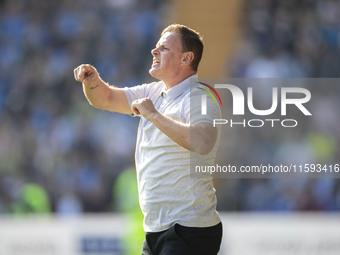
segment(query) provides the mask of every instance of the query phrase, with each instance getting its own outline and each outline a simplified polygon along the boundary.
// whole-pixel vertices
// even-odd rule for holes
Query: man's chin
[[[149,73],[153,78],[160,79],[157,74],[157,71],[155,69],[151,68],[150,70],[149,68]]]

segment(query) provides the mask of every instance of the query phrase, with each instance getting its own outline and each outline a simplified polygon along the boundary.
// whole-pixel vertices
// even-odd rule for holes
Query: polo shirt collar
[[[161,93],[162,97],[166,98],[169,97],[173,99],[177,98],[178,97],[184,93],[184,92],[190,88],[190,79],[193,78],[197,79],[197,73],[196,73],[191,76],[187,78],[170,89],[168,90],[166,90],[166,88],[165,83]]]

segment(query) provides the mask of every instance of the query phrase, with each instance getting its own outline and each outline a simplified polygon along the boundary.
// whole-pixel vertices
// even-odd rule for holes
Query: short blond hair
[[[161,36],[162,36],[167,32],[178,32],[181,36],[181,40],[183,52],[185,52],[190,51],[194,53],[194,58],[192,62],[191,61],[191,66],[195,72],[196,71],[197,71],[200,61],[202,57],[204,45],[203,44],[203,39],[201,35],[196,31],[184,25],[178,24],[171,24],[162,31]]]

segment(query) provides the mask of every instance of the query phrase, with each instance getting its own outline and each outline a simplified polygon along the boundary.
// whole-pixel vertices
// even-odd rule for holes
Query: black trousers
[[[222,236],[222,224],[220,223],[214,226],[203,228],[187,227],[176,224],[169,229],[161,232],[146,233],[146,237],[143,246],[142,255],[215,255],[219,252]]]

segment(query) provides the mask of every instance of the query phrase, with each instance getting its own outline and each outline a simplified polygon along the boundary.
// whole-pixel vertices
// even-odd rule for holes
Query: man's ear
[[[186,52],[184,52],[182,56],[182,64],[189,65],[190,65],[194,58],[194,53],[190,51]]]

